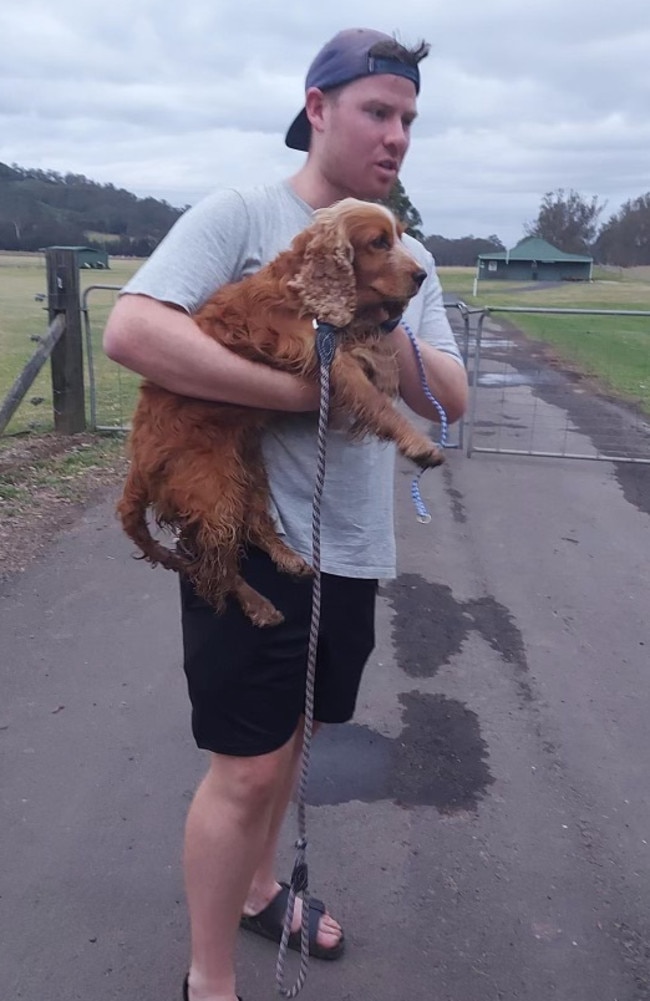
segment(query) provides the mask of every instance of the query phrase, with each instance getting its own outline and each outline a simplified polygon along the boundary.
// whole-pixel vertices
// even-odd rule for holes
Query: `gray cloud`
[[[432,56],[424,63],[420,114],[402,180],[423,217],[425,231],[449,236],[498,234],[509,244],[519,238],[546,191],[569,186],[607,202],[606,215],[649,188],[650,10],[646,0],[620,0],[616,7],[597,12],[591,0],[546,0],[543,5],[525,5],[519,0],[464,1],[412,0],[401,11],[384,0],[309,5],[302,0],[244,3],[233,0],[188,0],[181,6],[168,0],[114,0],[104,8],[73,0],[9,0],[0,11],[0,160],[85,175],[183,205],[219,186],[255,183],[296,170],[302,156],[284,148],[282,133],[300,106],[305,68],[322,42],[341,27],[361,23],[399,34],[407,43],[424,37],[432,43]]]

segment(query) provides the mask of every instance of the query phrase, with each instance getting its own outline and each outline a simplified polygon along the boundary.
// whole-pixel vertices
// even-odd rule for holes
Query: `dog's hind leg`
[[[146,480],[133,464],[128,473],[122,496],[117,506],[117,511],[126,534],[138,547],[143,554],[141,558],[145,558],[154,566],[159,564],[168,570],[181,571],[186,563],[172,551],[155,540],[150,533],[146,517],[150,504],[150,498]]]
[[[158,513],[177,512],[177,518],[182,527],[182,535],[190,559],[183,572],[192,582],[198,594],[219,613],[225,608],[226,597],[232,594],[255,625],[262,626],[278,624],[283,618],[270,602],[251,587],[239,575],[240,554],[248,538],[245,522],[250,503],[251,489],[249,469],[239,461],[237,449],[223,449],[217,456],[206,447],[204,456],[196,450],[189,450],[176,461],[172,477],[167,479],[157,505]]]
[[[284,616],[270,601],[261,595],[238,574],[233,583],[233,593],[237,599],[244,613],[256,627],[265,627],[277,625],[284,621]]]
[[[313,574],[313,570],[305,560],[288,546],[278,534],[276,526],[269,512],[268,506],[270,493],[267,476],[261,460],[254,469],[249,488],[247,531],[247,538],[254,545],[266,552],[280,572],[298,576],[309,576]]]

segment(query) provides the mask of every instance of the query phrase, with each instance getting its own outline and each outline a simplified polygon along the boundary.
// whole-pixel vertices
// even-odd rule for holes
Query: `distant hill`
[[[166,202],[150,198],[139,198],[130,192],[110,184],[99,184],[81,175],[34,169],[0,163],[0,249],[12,251],[34,251],[49,245],[85,245],[105,247],[111,254],[144,257],[148,256],[187,207],[175,208]]]

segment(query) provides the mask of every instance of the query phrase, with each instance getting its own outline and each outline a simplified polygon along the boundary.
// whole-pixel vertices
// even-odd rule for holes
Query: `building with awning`
[[[566,253],[555,247],[546,240],[536,237],[526,237],[510,250],[479,255],[477,261],[477,279],[481,280],[538,281],[546,282],[569,281],[590,281],[592,277],[593,258],[589,256]]]

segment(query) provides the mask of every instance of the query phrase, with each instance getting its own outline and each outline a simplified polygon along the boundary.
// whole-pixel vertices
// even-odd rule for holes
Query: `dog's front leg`
[[[417,430],[370,381],[355,358],[340,349],[335,355],[332,363],[331,380],[334,404],[355,418],[360,428],[382,439],[395,442],[401,453],[422,468],[431,468],[439,465],[445,460],[442,451],[428,438]]]

